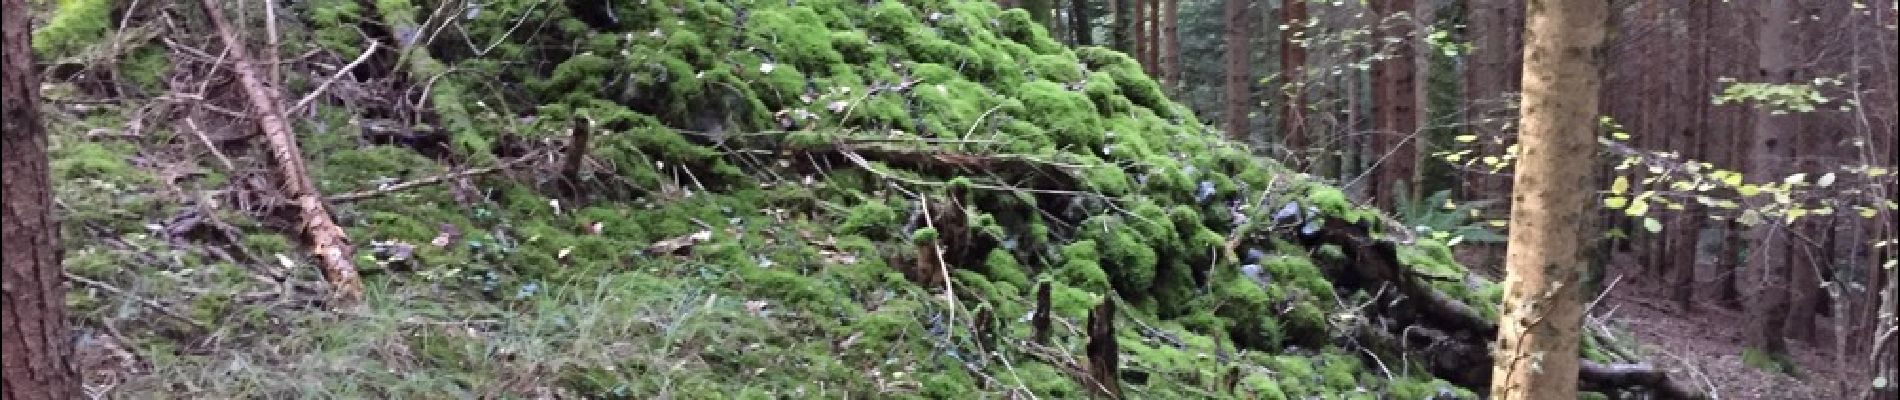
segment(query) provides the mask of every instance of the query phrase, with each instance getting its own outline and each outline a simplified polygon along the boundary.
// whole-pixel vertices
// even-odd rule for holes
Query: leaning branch
[[[321,266],[323,275],[331,287],[334,306],[347,307],[359,304],[362,299],[362,284],[353,260],[354,250],[344,230],[334,222],[314,184],[310,181],[299,146],[274,95],[260,77],[255,64],[241,41],[221,13],[222,2],[215,0],[202,0],[201,5],[208,19],[214,26],[233,62],[232,69],[236,74],[248,101],[257,114],[258,127],[265,138],[279,178],[279,189],[298,208],[299,232]]]

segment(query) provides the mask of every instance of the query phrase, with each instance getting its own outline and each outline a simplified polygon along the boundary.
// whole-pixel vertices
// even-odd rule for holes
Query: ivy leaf
[[[1610,190],[1612,194],[1620,195],[1626,193],[1630,186],[1630,182],[1626,176],[1617,176],[1613,182]]]
[[[1755,185],[1741,185],[1736,187],[1739,194],[1745,197],[1752,197],[1760,194],[1761,188]]]
[[[1740,173],[1724,171],[1722,172],[1729,172],[1721,178],[1724,184],[1731,187],[1740,186],[1743,180],[1743,176]]]
[[[1661,231],[1663,227],[1659,220],[1653,218],[1649,218],[1645,217],[1643,221],[1644,228],[1648,231],[1652,233],[1656,233]]]

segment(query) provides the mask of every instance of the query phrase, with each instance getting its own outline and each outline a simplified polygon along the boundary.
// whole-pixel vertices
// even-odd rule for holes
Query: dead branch
[[[208,326],[203,323],[193,320],[175,311],[156,301],[138,296],[130,292],[112,285],[66,272],[64,275],[67,280],[78,283],[116,295],[131,299],[167,317],[177,320],[200,330],[208,330]]]
[[[368,45],[364,52],[351,62],[339,69],[313,91],[302,98],[287,110],[286,114],[297,114],[322,94],[341,78],[347,75],[357,67],[366,62],[380,49],[381,45],[374,41],[367,41]]]
[[[234,62],[232,67],[257,118],[259,128],[266,140],[279,177],[279,189],[298,209],[299,233],[309,246],[321,266],[323,275],[331,286],[333,306],[352,307],[361,304],[363,288],[353,259],[354,251],[344,230],[334,222],[314,184],[310,180],[299,146],[269,85],[262,81],[243,44],[222,14],[220,1],[214,0],[201,0],[201,6]]]
[[[525,155],[496,166],[464,170],[432,176],[420,179],[383,186],[374,189],[345,193],[328,197],[327,201],[334,204],[340,204],[358,201],[424,186],[436,184],[448,181],[487,174],[514,168],[539,157],[539,153]]]

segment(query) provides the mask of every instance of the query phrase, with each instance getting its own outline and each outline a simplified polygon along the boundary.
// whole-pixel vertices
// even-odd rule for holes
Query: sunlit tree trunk
[[[1599,96],[1577,94],[1600,91],[1609,1],[1571,1],[1529,0],[1525,35],[1521,154],[1516,170],[1510,223],[1506,278],[1491,393],[1497,399],[1569,399],[1577,397],[1579,328],[1583,317],[1579,286],[1586,264],[1594,194],[1585,188],[1593,186]]]
[[[58,243],[47,148],[48,142],[39,114],[39,86],[30,43],[30,13],[24,0],[5,0],[0,5],[0,52],[4,53],[0,70],[0,130],[0,175],[4,216],[0,218],[0,257],[5,289],[0,304],[0,347],[6,352],[0,367],[0,399],[79,399],[81,382],[71,362],[73,347],[67,327],[64,280],[57,252]]]

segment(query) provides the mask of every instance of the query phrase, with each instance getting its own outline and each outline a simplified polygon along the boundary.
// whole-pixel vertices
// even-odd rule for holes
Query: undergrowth
[[[469,13],[454,41],[497,44],[474,54],[439,43],[408,55],[446,75],[428,100],[458,163],[486,163],[512,143],[563,143],[580,123],[595,132],[580,193],[561,193],[546,167],[400,191],[331,207],[358,247],[369,285],[367,311],[339,314],[320,309],[321,279],[276,221],[241,204],[243,181],[269,176],[221,167],[186,140],[139,142],[89,134],[124,128],[133,108],[112,107],[54,117],[54,165],[68,271],[89,281],[69,297],[90,340],[116,342],[137,368],[101,368],[92,382],[131,397],[491,398],[496,397],[687,398],[1087,396],[1091,389],[1077,381],[1089,310],[1104,301],[1127,303],[1116,324],[1126,394],[1140,398],[1469,398],[1473,393],[1427,375],[1415,360],[1366,360],[1340,326],[1365,293],[1335,287],[1322,271],[1342,261],[1338,250],[1308,250],[1281,237],[1328,218],[1377,225],[1378,212],[1355,206],[1327,183],[1287,170],[1206,128],[1123,54],[1099,47],[1065,49],[1024,12],[981,1],[615,1],[612,10],[575,10],[573,4],[503,0]],[[362,144],[356,117],[331,106],[297,122],[314,180],[326,194],[357,191],[452,171],[452,164],[401,146]],[[1433,284],[1494,318],[1499,289],[1452,262],[1446,237],[1420,237],[1399,249],[1400,262],[1428,275],[1462,278]],[[358,2],[320,1],[304,36],[331,52],[361,49],[351,21],[369,17]],[[1056,328],[1048,345],[1028,344],[1036,286],[1048,284]],[[91,34],[90,15],[61,13],[47,30]],[[385,22],[419,21],[415,4],[383,0]],[[995,169],[933,165],[946,155],[982,160]],[[940,277],[914,273],[933,259],[950,265]],[[1221,254],[1228,242],[1244,243],[1241,257]],[[1454,215],[1445,230],[1466,229]]]

